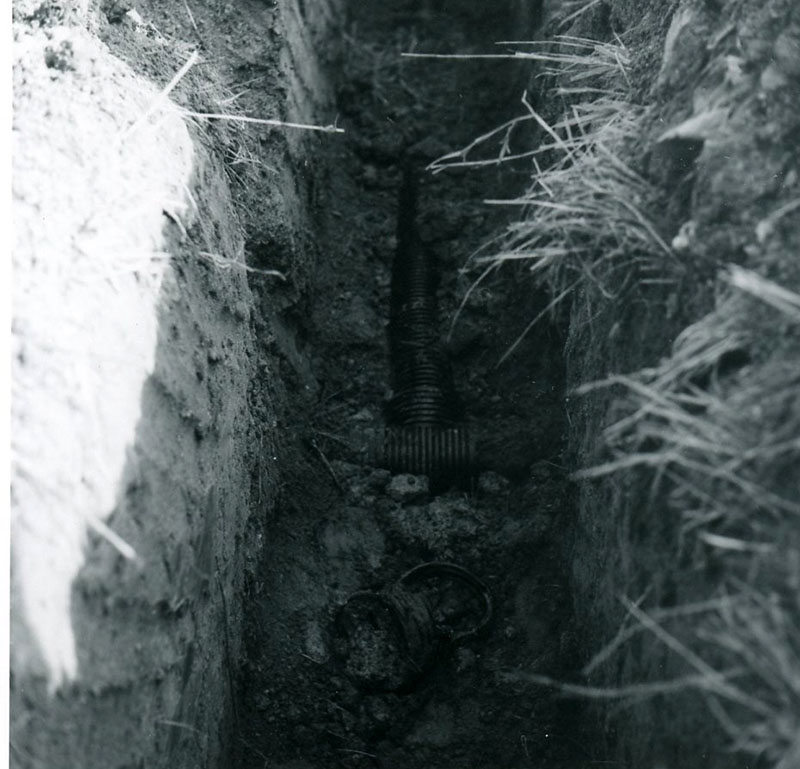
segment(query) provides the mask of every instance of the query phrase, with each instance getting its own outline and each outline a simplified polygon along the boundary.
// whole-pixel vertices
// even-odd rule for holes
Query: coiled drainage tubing
[[[433,667],[439,657],[447,648],[479,634],[492,619],[492,599],[486,585],[474,575],[454,563],[428,562],[413,568],[381,591],[360,591],[351,595],[336,613],[334,624],[334,652],[345,673],[357,686],[368,691],[405,692],[412,690],[420,677]]]
[[[397,226],[397,250],[393,261],[389,334],[393,395],[388,405],[390,426],[385,430],[383,446],[384,462],[391,471],[428,475],[433,487],[468,482],[472,472],[474,450],[467,426],[463,421],[449,361],[438,331],[438,306],[437,302],[438,274],[435,256],[422,242],[416,230],[416,177],[407,163],[400,193]]]

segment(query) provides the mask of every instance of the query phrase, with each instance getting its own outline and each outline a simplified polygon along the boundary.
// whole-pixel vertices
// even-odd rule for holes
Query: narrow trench
[[[496,167],[431,175],[423,168],[436,157],[461,146],[513,115],[525,74],[506,62],[449,62],[401,58],[401,51],[483,52],[495,41],[532,33],[537,19],[521,18],[516,1],[491,5],[420,0],[393,4],[351,3],[337,93],[345,139],[329,143],[324,163],[328,185],[316,210],[319,244],[313,293],[277,319],[294,352],[280,354],[289,407],[279,441],[281,490],[278,508],[270,514],[265,562],[248,587],[245,643],[230,766],[304,768],[580,767],[598,760],[578,704],[530,681],[530,674],[560,679],[570,674],[575,655],[565,538],[572,502],[569,483],[560,461],[564,431],[562,333],[546,323],[533,329],[504,366],[497,359],[547,301],[517,274],[506,274],[470,294],[454,326],[452,322],[475,275],[461,273],[468,256],[499,232],[507,212],[484,205],[483,198],[511,196],[525,185],[524,169]],[[423,477],[392,473],[382,465],[379,448],[391,414],[390,316],[393,258],[409,233],[396,231],[404,170],[410,168],[418,186],[414,230],[438,267],[438,324],[458,400],[457,412],[475,441],[475,472],[464,482],[426,487]]]

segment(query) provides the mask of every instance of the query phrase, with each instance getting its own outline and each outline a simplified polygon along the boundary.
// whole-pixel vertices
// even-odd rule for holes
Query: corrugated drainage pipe
[[[393,394],[389,404],[389,426],[385,431],[383,445],[383,462],[391,471],[428,475],[433,489],[468,483],[473,473],[474,446],[466,423],[463,419],[447,355],[439,335],[437,294],[438,272],[435,255],[423,244],[416,231],[416,177],[407,163],[400,194],[397,230],[397,250],[393,262],[389,335]]]

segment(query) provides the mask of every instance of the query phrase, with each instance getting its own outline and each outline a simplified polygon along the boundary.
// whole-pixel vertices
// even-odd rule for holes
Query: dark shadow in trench
[[[288,435],[282,436],[282,491],[270,528],[271,546],[256,579],[249,584],[244,666],[240,678],[241,730],[231,766],[303,768],[353,766],[413,769],[459,766],[579,767],[596,759],[582,721],[582,705],[564,701],[525,680],[529,672],[558,677],[570,673],[575,653],[568,580],[559,533],[573,508],[572,490],[559,461],[564,431],[562,337],[559,328],[545,324],[531,331],[507,366],[495,367],[500,354],[548,300],[513,273],[499,276],[463,314],[448,348],[456,384],[481,442],[483,475],[472,491],[448,490],[433,496],[401,489],[369,456],[364,435],[380,436],[389,377],[387,334],[398,198],[404,164],[411,159],[420,175],[418,224],[420,237],[436,251],[441,266],[440,319],[443,337],[465,287],[459,273],[467,256],[501,228],[504,216],[489,213],[481,202],[489,189],[518,192],[527,179],[524,170],[500,168],[481,174],[459,171],[431,177],[423,172],[424,165],[516,113],[513,95],[526,79],[503,64],[385,60],[414,44],[418,50],[484,52],[497,39],[520,36],[513,10],[526,4],[509,3],[507,15],[476,3],[408,2],[353,9],[338,94],[346,140],[325,158],[331,189],[317,215],[322,252],[317,263],[313,300],[289,320],[295,337],[306,339],[310,370],[280,352],[297,383],[311,370],[313,397],[298,386],[289,394]],[[446,558],[484,579],[497,607],[488,633],[446,653],[413,685],[400,691],[365,691],[343,666],[337,650],[336,614],[354,592],[384,590],[415,564]]]

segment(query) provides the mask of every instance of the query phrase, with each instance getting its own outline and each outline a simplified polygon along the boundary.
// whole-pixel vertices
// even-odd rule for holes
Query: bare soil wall
[[[215,767],[223,761],[236,711],[232,696],[240,649],[242,584],[270,539],[263,522],[276,490],[274,437],[281,408],[280,372],[272,368],[270,391],[252,385],[273,364],[259,355],[254,309],[265,281],[282,281],[288,294],[300,291],[311,262],[300,258],[285,277],[249,271],[284,269],[313,231],[306,206],[315,178],[314,139],[295,131],[204,118],[195,113],[227,113],[299,122],[327,119],[328,92],[317,63],[336,17],[336,2],[289,2],[273,4],[169,3],[15,4],[14,11],[15,69],[15,260],[12,532],[11,765],[23,767]],[[176,79],[195,49],[201,57]]]

